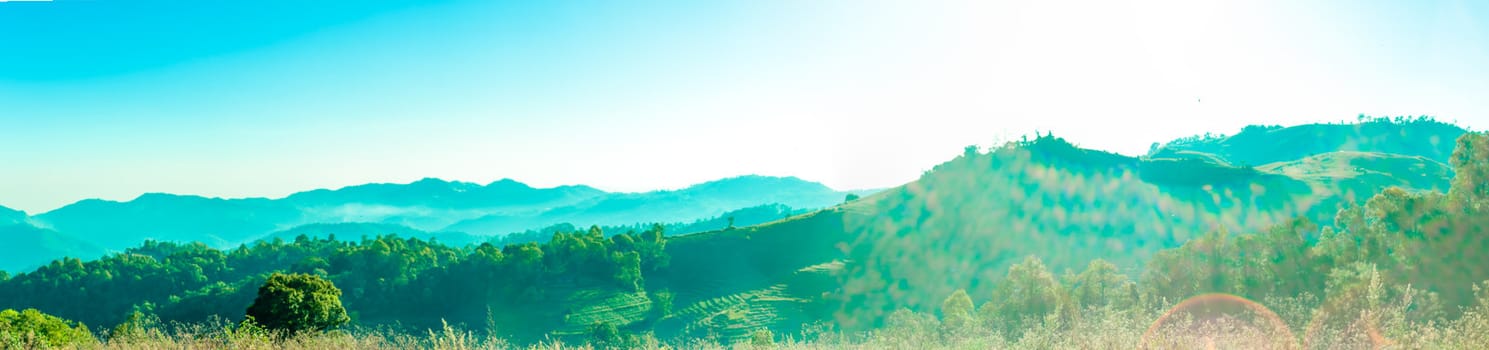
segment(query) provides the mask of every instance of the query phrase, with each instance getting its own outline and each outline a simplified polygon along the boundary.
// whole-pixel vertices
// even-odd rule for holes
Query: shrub
[[[96,341],[86,326],[43,313],[35,309],[26,309],[22,311],[7,309],[0,312],[0,348],[17,348],[60,347],[92,343]]]
[[[270,330],[291,332],[322,331],[340,326],[348,322],[349,318],[340,300],[341,291],[330,282],[318,276],[306,274],[282,274],[276,273],[269,278],[259,290],[257,298],[247,311],[247,316],[251,318],[258,324]]]

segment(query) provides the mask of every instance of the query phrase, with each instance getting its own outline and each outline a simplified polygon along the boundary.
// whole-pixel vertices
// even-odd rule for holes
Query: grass
[[[1157,327],[1151,323],[1165,315],[1158,308],[1124,309],[1107,307],[1086,309],[1070,320],[1049,317],[1016,335],[1000,334],[979,323],[964,329],[945,329],[933,316],[908,312],[897,313],[884,328],[870,332],[846,335],[822,324],[812,324],[793,334],[748,331],[744,333],[765,335],[722,346],[718,339],[700,338],[665,343],[644,335],[631,347],[647,349],[891,349],[921,348],[966,349],[1105,349],[1112,348],[1189,349],[1235,348],[1262,349],[1333,349],[1388,348],[1477,349],[1489,347],[1489,308],[1479,305],[1457,320],[1407,320],[1401,317],[1408,305],[1380,307],[1374,314],[1363,314],[1359,321],[1326,325],[1322,331],[1312,331],[1294,321],[1319,315],[1317,310],[1293,315],[1290,303],[1303,303],[1295,300],[1269,301],[1280,311],[1273,320],[1243,312],[1211,318],[1176,312]],[[417,335],[370,328],[282,336],[256,329],[219,323],[176,326],[169,333],[157,328],[94,342],[56,347],[63,349],[525,349],[601,349],[614,347],[552,340],[521,346],[502,339],[448,325]],[[46,348],[35,344],[0,341],[0,348]]]

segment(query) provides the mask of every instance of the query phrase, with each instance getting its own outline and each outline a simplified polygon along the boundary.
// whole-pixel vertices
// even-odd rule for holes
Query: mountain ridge
[[[226,198],[151,192],[127,201],[85,199],[48,212],[26,217],[24,221],[94,243],[107,249],[122,250],[148,239],[181,242],[199,241],[217,248],[248,242],[263,235],[310,224],[361,223],[405,226],[423,232],[464,231],[480,236],[500,235],[565,222],[581,225],[610,225],[643,222],[683,222],[711,217],[732,210],[776,202],[797,208],[819,208],[841,201],[847,192],[834,190],[824,185],[796,178],[747,175],[700,183],[682,189],[632,193],[605,192],[583,184],[538,188],[507,178],[483,184],[427,178],[404,184],[379,183],[303,191],[276,199],[260,197]],[[451,225],[475,218],[496,218],[504,224],[474,230],[454,230]],[[616,205],[631,200],[642,205]],[[808,188],[812,193],[799,193]]]
[[[1173,158],[1131,157],[1080,148],[1053,135],[1007,145],[984,153],[972,151],[936,166],[917,180],[851,202],[770,223],[733,230],[721,230],[674,237],[668,247],[676,268],[647,278],[677,294],[676,302],[683,308],[776,309],[769,299],[752,299],[748,296],[767,290],[799,290],[784,297],[826,295],[835,319],[874,322],[901,308],[931,312],[955,289],[965,288],[970,295],[986,295],[1011,264],[1029,255],[1038,256],[1054,271],[1077,269],[1092,259],[1107,259],[1128,270],[1137,269],[1148,255],[1212,232],[1252,233],[1299,217],[1327,224],[1340,207],[1361,202],[1391,185],[1422,191],[1447,189],[1451,170],[1426,156],[1343,150],[1313,153],[1293,162],[1256,167],[1201,160],[1191,163],[1167,163]],[[777,332],[800,328],[796,320],[711,319],[704,317],[667,322],[684,326],[679,330],[657,329],[658,334],[680,334],[704,325],[715,331],[744,327],[766,327]],[[823,284],[800,279],[803,272],[836,265],[825,279],[837,283]],[[1151,165],[1205,166],[1190,174],[1166,175],[1176,168]],[[1396,140],[1412,144],[1431,144],[1425,140]],[[1299,172],[1319,173],[1303,177]]]

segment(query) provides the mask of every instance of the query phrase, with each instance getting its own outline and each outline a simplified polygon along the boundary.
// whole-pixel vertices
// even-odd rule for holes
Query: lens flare
[[[1272,329],[1268,340],[1279,348],[1290,349],[1297,348],[1294,335],[1284,321],[1270,309],[1258,303],[1239,296],[1219,293],[1212,293],[1195,296],[1180,302],[1154,321],[1140,339],[1139,349],[1153,348],[1153,341],[1163,327],[1171,323],[1183,313],[1208,321],[1231,319],[1248,312],[1258,317]],[[1217,338],[1234,337],[1242,337],[1238,334],[1215,334],[1206,339],[1208,348],[1213,348]]]

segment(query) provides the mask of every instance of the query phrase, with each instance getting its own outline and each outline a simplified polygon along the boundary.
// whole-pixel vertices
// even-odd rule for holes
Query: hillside
[[[1244,271],[1224,276],[1300,279],[1302,287],[1248,282],[1236,294],[1322,289],[1324,273],[1281,264],[1310,254],[1282,252],[1274,243],[1308,253],[1314,244],[1332,259],[1371,259],[1382,266],[1392,263],[1378,246],[1357,246],[1354,237],[1293,220],[1299,216],[1327,226],[1339,212],[1345,229],[1389,230],[1361,217],[1405,208],[1392,222],[1413,222],[1418,208],[1433,208],[1446,197],[1434,192],[1382,190],[1391,185],[1414,190],[1440,190],[1449,179],[1442,164],[1420,156],[1338,151],[1252,168],[1209,158],[1136,158],[1081,148],[1061,138],[1046,136],[981,153],[973,150],[933,168],[916,181],[824,209],[798,214],[784,207],[762,206],[725,214],[763,223],[669,236],[667,231],[687,225],[616,226],[586,229],[569,225],[531,232],[536,239],[454,247],[443,238],[377,236],[376,232],[415,229],[385,224],[310,225],[276,233],[274,238],[224,251],[199,244],[152,243],[94,261],[62,260],[0,282],[0,307],[38,307],[56,315],[97,324],[116,324],[145,301],[166,321],[194,321],[216,316],[236,320],[267,273],[287,270],[324,276],[342,290],[344,303],[358,325],[416,332],[445,325],[489,325],[512,341],[581,340],[605,325],[627,333],[649,333],[666,340],[699,339],[728,345],[748,340],[762,329],[787,335],[823,320],[850,332],[886,326],[898,310],[933,314],[959,288],[978,300],[1005,301],[1014,271],[1042,271],[1014,283],[1075,283],[1075,272],[1096,258],[1112,262],[1105,274],[1141,275],[1147,290],[1127,289],[1112,298],[1144,301],[1153,306],[1231,283],[1199,274],[1236,268]],[[1393,276],[1424,276],[1416,280],[1461,304],[1466,294],[1447,289],[1462,268],[1426,276],[1401,267]],[[1456,201],[1485,170],[1465,166],[1465,159],[1482,159],[1487,146],[1455,156],[1455,167],[1474,171],[1458,176]],[[1461,259],[1414,255],[1421,266],[1450,266]],[[1367,209],[1338,210],[1366,194],[1373,196]],[[693,228],[719,228],[717,218],[695,221]],[[1277,264],[1264,270],[1235,267],[1254,263]],[[358,239],[343,238],[343,232],[375,233]],[[133,297],[113,297],[112,290],[133,290]],[[1202,254],[1237,254],[1223,262]],[[107,300],[80,306],[75,300]],[[685,190],[664,193],[678,199]],[[316,238],[335,233],[337,240]]]
[[[538,189],[510,179],[502,179],[483,186],[473,183],[426,178],[407,184],[396,184],[382,183],[351,186],[335,190],[324,189],[295,193],[283,199],[300,206],[343,205],[351,203],[372,204],[407,207],[452,208],[459,209],[537,206],[561,206],[606,194],[605,192],[588,186],[562,186],[546,189]]]
[[[562,223],[581,225],[623,225],[658,222],[684,222],[717,216],[727,211],[777,202],[797,208],[818,208],[840,202],[846,193],[801,179],[758,176],[745,176],[700,184],[679,190],[641,193],[608,193],[585,186],[534,188],[512,180],[500,180],[487,185],[426,179],[407,184],[372,184],[297,193],[281,199],[252,198],[231,199],[152,193],[124,202],[90,199],[31,217],[35,224],[85,240],[105,249],[118,251],[138,244],[147,239],[183,242],[199,241],[215,247],[227,247],[254,240],[269,234],[312,224],[364,223],[410,228],[406,232],[466,232],[478,236],[494,236]],[[366,233],[367,226],[353,230],[357,234]]]
[[[1372,190],[1384,185],[1415,189],[1445,192],[1453,175],[1452,170],[1447,164],[1424,157],[1373,152],[1340,151],[1324,153],[1295,160],[1268,164],[1257,167],[1258,171],[1284,175],[1324,187],[1331,187],[1343,190],[1339,195],[1354,201],[1362,201],[1373,194]]]
[[[18,272],[31,270],[48,263],[59,257],[66,256],[92,259],[104,255],[104,250],[87,241],[62,234],[52,230],[44,229],[24,224],[0,224],[0,240],[4,240],[5,244],[0,244],[0,266],[0,271]]]
[[[374,222],[401,225],[427,231],[438,231],[461,220],[497,212],[521,216],[534,215],[550,209],[575,205],[610,194],[587,186],[564,186],[540,189],[509,179],[499,180],[484,186],[472,183],[427,178],[407,184],[367,184],[332,190],[325,189],[296,193],[280,200],[303,211],[310,223],[339,222]]]
[[[1256,169],[1217,164],[1200,159],[1157,167],[1147,160],[1082,149],[1055,137],[1042,137],[1030,142],[1004,147],[985,154],[969,154],[939,165],[916,181],[841,206],[759,226],[678,237],[668,244],[676,267],[653,278],[677,293],[678,309],[690,310],[663,324],[676,334],[729,333],[743,338],[747,333],[728,330],[768,328],[783,333],[800,326],[798,320],[829,315],[846,326],[872,326],[899,307],[932,312],[953,289],[966,288],[972,295],[986,295],[1011,264],[1029,255],[1039,256],[1054,272],[1077,268],[1096,258],[1116,262],[1125,272],[1137,269],[1152,254],[1212,231],[1255,232],[1300,216],[1328,224],[1340,205],[1367,197],[1391,185],[1423,190],[1445,190],[1448,179],[1446,166],[1422,157],[1339,151]],[[828,304],[790,301],[821,300]],[[797,315],[785,318],[757,315]]]
[[[463,246],[469,244],[484,242],[488,237],[481,237],[459,232],[429,232],[395,224],[355,222],[344,222],[342,223],[321,223],[301,225],[288,229],[270,233],[254,240],[259,241],[271,241],[275,240],[292,241],[301,236],[313,239],[324,239],[333,238],[338,241],[355,242],[370,237],[394,235],[401,237],[416,238],[440,242],[456,246]]]
[[[631,232],[643,232],[651,228],[655,224],[661,224],[667,235],[681,235],[725,229],[731,225],[738,227],[752,226],[808,212],[809,210],[792,208],[781,204],[768,204],[729,211],[714,217],[694,220],[690,222],[674,222],[670,223],[642,222],[625,225],[604,225],[599,227],[605,232],[612,234]],[[488,239],[491,243],[510,244],[548,241],[556,231],[569,232],[580,231],[583,227],[568,223],[561,223],[537,229],[530,229],[520,232],[516,232]]]
[[[11,224],[22,223],[26,221],[27,216],[24,212],[0,206],[0,225],[7,225]]]
[[[622,225],[643,222],[683,222],[701,218],[715,217],[727,211],[764,204],[780,204],[794,208],[821,208],[841,202],[848,192],[836,191],[821,184],[791,177],[743,176],[702,183],[678,190],[637,193],[619,193],[598,197],[585,203],[552,209],[536,215],[495,214],[462,221],[444,228],[448,231],[470,232],[476,234],[499,234],[562,223],[572,223],[582,225]]]
[[[34,217],[39,224],[112,250],[117,250],[136,245],[147,239],[190,242],[197,241],[220,247],[233,245],[272,231],[287,228],[304,220],[304,213],[282,202],[261,198],[239,199],[227,199],[154,193],[149,193],[127,202],[119,202],[93,199],[81,201]]]
[[[499,236],[473,235],[461,232],[448,231],[430,232],[395,224],[354,222],[325,224],[309,224],[271,233],[259,238],[254,241],[293,241],[302,235],[312,239],[324,239],[331,238],[343,242],[357,242],[369,237],[396,235],[400,237],[426,239],[457,246],[489,242],[503,244],[511,244],[548,241],[555,232],[575,232],[586,228],[570,223],[560,223]],[[741,227],[760,224],[807,212],[802,209],[796,209],[780,204],[767,204],[729,211],[714,217],[667,223],[641,222],[625,225],[601,225],[601,229],[609,234],[646,231],[654,224],[661,224],[668,235],[679,235],[723,229],[732,224]]]
[[[1463,128],[1427,118],[1399,118],[1395,120],[1383,118],[1364,120],[1362,115],[1362,122],[1355,124],[1308,124],[1288,127],[1266,126],[1249,126],[1232,136],[1195,137],[1168,142],[1150,152],[1148,158],[1214,157],[1230,164],[1257,166],[1272,163],[1296,160],[1323,153],[1339,151],[1371,152],[1423,157],[1446,164],[1454,148],[1454,141],[1466,132]]]

